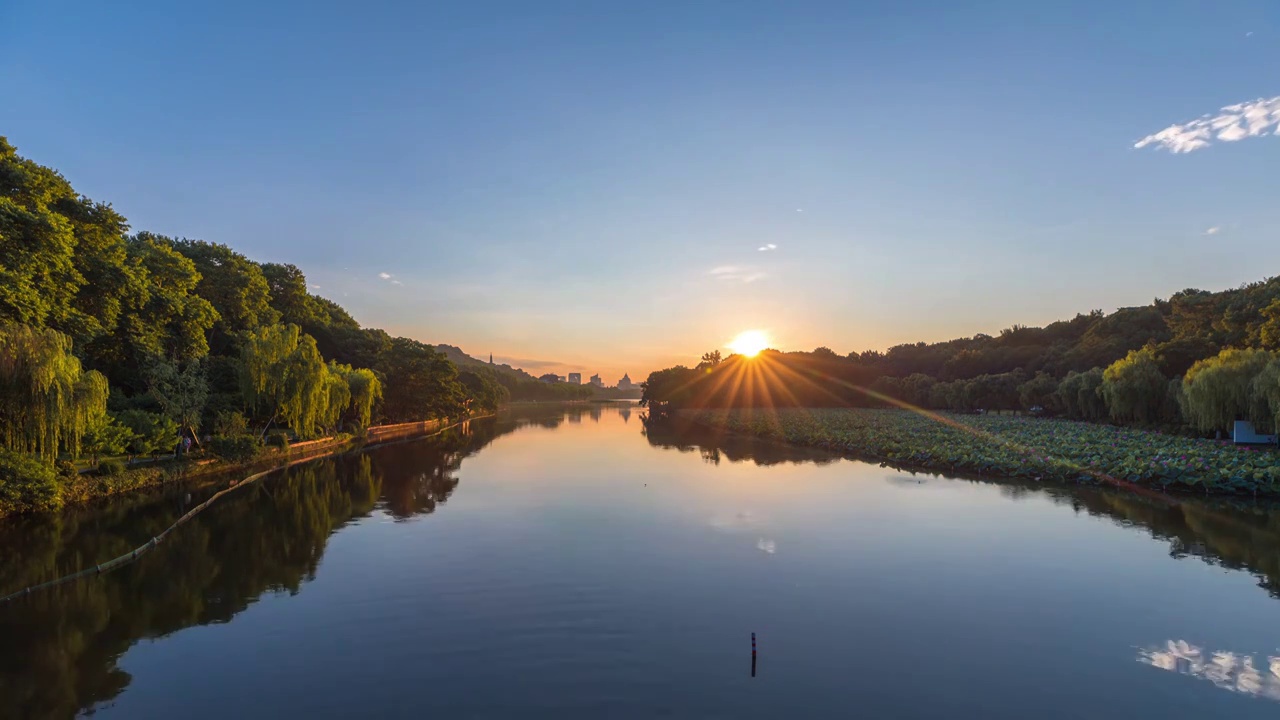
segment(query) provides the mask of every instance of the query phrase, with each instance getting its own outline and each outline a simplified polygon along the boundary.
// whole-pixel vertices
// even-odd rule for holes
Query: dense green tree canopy
[[[209,335],[210,348],[215,352],[222,353],[234,348],[236,335],[276,323],[281,315],[271,305],[270,287],[261,267],[223,244],[184,239],[170,241],[173,249],[193,262],[200,279],[195,289],[196,294],[208,301],[217,312],[218,317]]]
[[[393,422],[411,421],[425,416],[431,418],[454,417],[462,411],[463,391],[457,380],[457,369],[446,357],[429,346],[407,338],[395,338],[385,352],[379,354],[376,369],[382,374],[386,386],[395,389],[384,397],[384,414]]]
[[[1153,350],[1145,348],[1141,350],[1132,351],[1124,358],[1108,366],[1104,372],[1101,393],[1107,405],[1111,417],[1116,420],[1152,423],[1159,419],[1168,389],[1168,380],[1161,372]]]
[[[420,343],[361,326],[340,305],[310,293],[303,270],[293,264],[259,263],[220,243],[171,238],[143,231],[130,235],[129,222],[109,205],[79,195],[62,175],[23,157],[0,136],[0,449],[37,455],[46,463],[59,454],[75,458],[83,447],[96,456],[121,452],[144,454],[172,451],[180,431],[197,439],[218,431],[216,418],[248,411],[257,429],[281,422],[302,438],[340,429],[363,429],[387,417],[400,421],[456,416],[470,409],[492,409],[509,395],[506,385],[468,375],[463,384],[450,360]],[[520,385],[528,376],[515,372],[507,380]],[[114,418],[105,414],[109,397]]]
[[[1199,361],[1189,369],[1183,382],[1184,412],[1189,422],[1202,431],[1229,430],[1236,419],[1247,419],[1262,423],[1270,423],[1271,414],[1265,398],[1256,392],[1254,382],[1276,357],[1272,352],[1254,349],[1228,349],[1213,357]]]

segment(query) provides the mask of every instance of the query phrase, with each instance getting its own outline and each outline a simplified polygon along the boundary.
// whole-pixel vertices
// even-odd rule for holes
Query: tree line
[[[0,136],[0,506],[35,499],[35,506],[57,506],[56,461],[64,474],[76,472],[70,461],[83,457],[166,454],[189,444],[233,459],[254,453],[264,440],[280,443],[338,432],[359,432],[374,422],[402,422],[455,417],[494,409],[509,398],[519,378],[505,380],[488,367],[458,367],[430,345],[359,325],[340,305],[310,292],[303,272],[293,264],[257,263],[223,244],[131,231],[126,219],[109,205],[78,194],[62,175],[23,157]],[[118,471],[118,465],[106,463],[103,470]]]
[[[644,385],[644,400],[655,407],[850,406],[858,407],[903,406],[952,411],[1030,411],[1088,421],[1132,425],[1208,435],[1229,431],[1234,420],[1250,420],[1261,430],[1274,430],[1280,411],[1280,277],[1220,292],[1187,289],[1143,307],[1122,308],[1108,315],[1098,310],[1040,328],[1014,325],[995,336],[983,334],[944,342],[904,344],[883,351],[852,352],[843,356],[823,346],[810,352],[765,351],[755,358],[707,353],[695,367],[678,366],[652,373]]]

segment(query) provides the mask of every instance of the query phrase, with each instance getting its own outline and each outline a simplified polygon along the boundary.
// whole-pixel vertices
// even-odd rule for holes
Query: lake
[[[1255,503],[1179,501],[1087,488],[1046,487],[915,474],[824,454],[669,428],[644,429],[638,407],[598,406],[514,410],[431,438],[399,443],[295,467],[226,497],[141,561],[108,574],[0,606],[0,717],[67,717],[88,711],[107,718],[488,717],[1280,718],[1280,511]],[[0,523],[0,595],[112,557],[156,534],[212,490],[175,489],[90,509]],[[751,633],[760,647],[752,676]]]

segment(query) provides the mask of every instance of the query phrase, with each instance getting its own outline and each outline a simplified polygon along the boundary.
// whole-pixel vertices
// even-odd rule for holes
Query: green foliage
[[[407,422],[425,418],[457,417],[463,410],[463,391],[457,380],[457,369],[445,356],[425,344],[406,338],[395,338],[388,349],[379,356],[377,369],[383,377],[386,388],[395,388],[384,397],[384,413],[391,422]]]
[[[102,329],[83,345],[87,365],[105,373],[113,386],[135,394],[145,390],[144,375],[151,358],[164,357],[183,363],[202,357],[208,352],[206,333],[218,316],[208,302],[193,293],[199,277],[192,263],[170,248],[167,239],[144,232],[123,242],[124,256],[120,264],[112,269],[115,274],[128,279],[128,283],[119,287],[119,296],[109,301],[119,307],[113,323],[103,323]]]
[[[1108,366],[1104,372],[1100,391],[1112,419],[1125,422],[1154,423],[1160,419],[1168,391],[1168,379],[1161,374],[1155,353],[1150,347],[1130,352],[1126,357]]]
[[[254,460],[262,451],[262,442],[258,436],[249,434],[227,436],[214,435],[209,442],[209,450],[215,457],[231,463],[244,463]]]
[[[345,379],[334,375],[326,365],[317,348],[314,339],[301,333],[296,325],[271,325],[247,334],[242,344],[241,358],[244,395],[247,405],[265,412],[266,416],[282,418],[302,439],[314,437],[320,429],[331,426],[336,417],[350,400],[349,390],[345,390]],[[330,403],[336,400],[344,400],[341,407],[333,408]]]
[[[62,506],[57,477],[52,464],[28,455],[0,449],[0,514],[23,512],[56,510]]]
[[[939,383],[936,379],[921,373],[915,373],[902,379],[900,386],[900,398],[907,403],[919,407],[929,407],[934,387]]]
[[[213,425],[213,435],[234,436],[248,433],[248,422],[242,413],[238,412],[223,412],[216,415]]]
[[[785,409],[771,410],[695,410],[682,415],[700,424],[796,444],[812,446],[905,465],[1020,478],[1114,484],[1131,483],[1189,490],[1280,494],[1280,467],[1273,452],[1258,452],[1210,441],[1105,425],[1010,416],[952,416],[943,421],[918,413],[895,410]]]
[[[688,368],[684,366],[677,366],[652,372],[642,384],[641,405],[653,407],[667,405],[674,407],[685,407],[690,405],[693,397],[694,384],[704,375],[710,375],[711,367],[707,367],[702,370]]]
[[[126,466],[124,462],[113,458],[109,458],[101,461],[97,466],[97,474],[105,476],[115,476],[123,474],[126,470]]]
[[[84,432],[105,413],[109,391],[106,378],[96,371],[83,372],[79,358],[72,354],[71,338],[54,330],[39,330],[24,325],[0,324],[0,438],[7,449],[38,454],[51,460],[62,446],[73,456],[78,456]]]
[[[83,451],[89,455],[92,462],[96,463],[99,457],[125,453],[134,438],[134,433],[130,428],[117,422],[115,418],[110,416],[104,416],[88,428],[82,442]]]
[[[1046,372],[1037,372],[1034,377],[1021,384],[1018,388],[1019,400],[1023,408],[1028,410],[1038,406],[1048,412],[1060,412],[1061,410],[1057,401],[1057,393],[1059,382]]]
[[[209,345],[212,351],[219,354],[232,353],[235,347],[234,338],[240,334],[277,323],[280,315],[270,304],[270,287],[260,266],[223,244],[184,239],[168,241],[172,248],[192,262],[200,277],[194,293],[209,302],[217,313],[217,319],[210,332]]]
[[[155,455],[174,451],[178,441],[178,426],[172,419],[164,415],[136,409],[123,411],[116,416],[116,420],[133,434],[126,449],[130,455]]]
[[[467,395],[468,410],[488,412],[492,412],[509,399],[509,390],[499,383],[493,373],[480,369],[467,369],[459,373],[458,378]]]
[[[317,416],[318,425],[321,429],[332,432],[336,431],[343,415],[350,407],[352,403],[352,394],[347,381],[347,372],[351,368],[338,365],[332,362],[325,368],[323,386],[326,397],[323,398],[323,405]]]
[[[286,453],[290,450],[290,443],[288,433],[278,431],[267,434],[265,446],[277,448]]]
[[[332,320],[326,308],[322,307],[317,298],[308,293],[305,275],[295,265],[289,264],[266,263],[261,265],[261,270],[268,286],[270,306],[279,314],[279,322],[283,324],[297,324],[305,330],[312,327],[332,325]]]
[[[59,173],[20,157],[8,141],[0,137],[0,447],[52,458],[62,450],[75,457],[84,448],[95,456],[123,451],[141,454],[168,452],[177,442],[172,426],[151,416],[158,411],[198,440],[202,424],[221,436],[245,434],[245,427],[214,428],[216,417],[248,408],[265,427],[278,418],[305,438],[349,424],[359,430],[373,423],[389,381],[397,388],[390,412],[398,422],[461,415],[468,401],[490,404],[507,391],[483,386],[477,399],[458,382],[452,362],[422,344],[361,326],[337,303],[309,294],[305,275],[294,264],[257,264],[225,245],[138,232],[130,237],[127,220],[109,206],[80,196]],[[104,417],[108,397],[121,422]],[[564,390],[582,397],[590,389]]]
[[[75,196],[66,180],[51,170],[19,157],[14,147],[0,136],[0,320],[37,326],[56,325],[64,327],[72,317],[76,291],[86,282],[73,263],[76,241],[71,221],[54,209],[59,199]]]
[[[209,387],[203,366],[198,360],[188,363],[185,369],[179,370],[177,364],[158,358],[153,358],[147,369],[146,377],[150,394],[154,397],[167,416],[192,437],[197,438],[203,411],[209,395]]]
[[[1101,394],[1104,372],[1101,368],[1094,368],[1084,373],[1070,372],[1060,384],[1056,396],[1056,402],[1063,409],[1063,413],[1069,418],[1091,421],[1100,421],[1107,417],[1106,403]]]
[[[349,414],[352,423],[357,430],[364,430],[371,425],[375,405],[382,400],[383,392],[381,381],[373,371],[366,368],[354,369],[347,365],[332,365],[345,377],[351,398]]]
[[[1250,349],[1243,350],[1227,349],[1215,356],[1195,363],[1187,372],[1182,385],[1184,399],[1183,409],[1189,422],[1202,431],[1228,430],[1236,419],[1248,419],[1264,425],[1270,425],[1272,415],[1266,398],[1255,391],[1255,380],[1276,357],[1272,352]]]
[[[1260,401],[1265,403],[1270,413],[1271,423],[1271,429],[1280,431],[1280,357],[1268,363],[1262,371],[1254,378],[1251,390],[1255,397],[1255,402]]]

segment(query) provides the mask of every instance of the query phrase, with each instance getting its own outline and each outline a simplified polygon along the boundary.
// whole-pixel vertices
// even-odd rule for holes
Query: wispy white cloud
[[[1186,123],[1176,124],[1139,140],[1133,147],[1140,149],[1150,146],[1165,149],[1176,154],[1190,152],[1207,147],[1216,142],[1235,142],[1246,138],[1280,134],[1280,96],[1267,99],[1259,99],[1227,106],[1215,115],[1206,115]]]
[[[393,280],[395,279],[391,280],[391,284],[401,286],[399,285],[403,285],[403,283],[399,280]]]
[[[750,283],[760,280],[766,277],[765,273],[753,268],[740,266],[727,265],[725,266],[719,266],[711,269],[708,274],[717,280]]]
[[[1218,234],[1222,229],[1218,226],[1209,227],[1205,232],[1206,235],[1214,235]]]
[[[797,208],[796,211],[798,213],[803,213],[803,209],[799,208]]]
[[[777,249],[777,245],[773,243],[769,243],[765,245],[758,248],[758,251],[763,252],[773,251]]]
[[[761,537],[757,541],[756,548],[768,554],[776,554],[777,544],[774,540]]]
[[[389,280],[393,277],[390,273],[384,272],[380,272],[378,277],[384,280]]]
[[[317,290],[321,289],[321,286],[317,284],[313,284],[309,287],[313,290]]]

